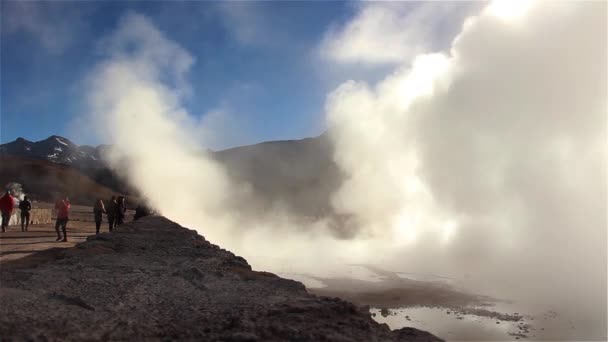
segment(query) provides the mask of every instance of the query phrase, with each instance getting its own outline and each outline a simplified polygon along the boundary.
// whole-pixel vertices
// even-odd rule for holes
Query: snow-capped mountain
[[[79,146],[75,144],[68,139],[57,135],[53,135],[46,139],[40,141],[34,142],[22,138],[18,138],[12,142],[0,145],[0,152],[6,154],[29,158],[46,160],[55,163],[67,165],[79,168],[103,167],[103,163],[101,159],[100,152],[103,146],[94,147],[85,145]]]

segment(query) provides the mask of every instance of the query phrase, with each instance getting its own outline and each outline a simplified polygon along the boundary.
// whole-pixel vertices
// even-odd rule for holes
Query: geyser
[[[478,16],[467,19],[448,51],[418,56],[396,67],[392,73],[375,85],[354,81],[345,82],[328,96],[326,112],[337,163],[346,176],[339,190],[331,198],[334,212],[356,218],[359,233],[349,240],[337,240],[327,233],[331,226],[325,218],[300,228],[278,202],[274,210],[250,216],[240,214],[256,197],[247,184],[233,184],[222,167],[199,150],[201,138],[209,128],[183,108],[182,100],[191,93],[185,76],[195,59],[183,48],[159,31],[146,17],[132,13],[125,16],[116,31],[104,40],[105,56],[88,78],[87,97],[92,121],[104,137],[118,146],[107,156],[110,165],[128,179],[162,214],[188,227],[195,228],[212,241],[245,256],[255,268],[273,271],[316,272],[348,263],[375,263],[391,269],[440,273],[460,277],[466,274],[473,285],[498,295],[554,304],[571,297],[579,315],[606,322],[606,281],[606,3],[596,2],[534,2],[520,6],[508,6],[501,2],[488,5]]]

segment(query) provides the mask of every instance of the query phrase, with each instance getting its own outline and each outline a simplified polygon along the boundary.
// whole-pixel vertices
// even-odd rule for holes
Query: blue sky
[[[292,139],[318,135],[325,129],[323,109],[327,94],[345,80],[354,79],[372,82],[386,75],[393,66],[392,55],[378,60],[377,55],[360,57],[335,53],[329,59],[320,52],[330,32],[338,32],[332,40],[340,40],[340,30],[360,15],[364,6],[353,2],[116,2],[105,1],[76,2],[25,2],[3,1],[1,5],[2,20],[1,47],[1,101],[0,140],[3,144],[20,136],[32,140],[39,140],[55,133],[74,139],[77,144],[98,144],[94,134],[74,134],[71,122],[82,113],[84,107],[81,101],[83,78],[100,59],[99,42],[114,30],[119,19],[129,11],[145,15],[162,32],[189,52],[196,60],[188,76],[193,92],[184,105],[192,115],[202,116],[212,111],[228,112],[224,127],[229,133],[209,147],[216,149],[269,140]],[[418,35],[428,40],[429,48],[436,49],[447,44],[459,27],[462,16],[470,11],[470,6],[459,6],[457,10],[435,10],[433,25],[436,29],[429,38],[425,31]],[[402,3],[394,12],[409,14],[419,9],[412,3]]]

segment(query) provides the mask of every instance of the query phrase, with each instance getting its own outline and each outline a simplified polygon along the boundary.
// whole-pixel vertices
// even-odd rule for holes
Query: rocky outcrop
[[[190,340],[266,341],[287,340],[310,341],[439,341],[433,335],[409,327],[395,331],[372,320],[367,310],[336,298],[319,297],[309,294],[301,283],[281,278],[270,273],[253,271],[245,260],[208,242],[195,232],[159,216],[149,216],[122,226],[113,232],[89,237],[87,241],[65,250],[49,250],[47,261],[39,254],[31,255],[38,265],[23,259],[2,265],[0,289],[0,329],[3,340]]]

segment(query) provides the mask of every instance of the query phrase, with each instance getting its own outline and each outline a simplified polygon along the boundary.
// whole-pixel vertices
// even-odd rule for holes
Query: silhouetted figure
[[[67,242],[67,225],[69,218],[69,214],[70,204],[69,200],[66,196],[64,200],[60,200],[56,203],[55,208],[57,212],[57,218],[55,227],[57,234],[57,240],[55,241],[60,241]],[[62,239],[59,228],[62,227],[63,235],[63,239]]]
[[[142,217],[147,216],[152,214],[153,212],[149,207],[143,204],[139,204],[136,208],[135,210],[134,221]]]
[[[103,213],[106,213],[106,210],[102,200],[100,198],[96,203],[93,209],[94,214],[94,218],[96,225],[96,234],[99,234],[102,221],[102,217]]]
[[[124,196],[119,196],[117,200],[116,211],[116,226],[118,226],[124,223],[124,220],[126,212],[126,204]]]
[[[21,222],[21,226],[22,232],[28,231],[30,220],[30,210],[32,209],[32,205],[27,196],[24,196],[24,198],[19,204]]]
[[[6,228],[8,225],[15,206],[15,202],[13,197],[11,194],[10,190],[7,190],[4,196],[0,198],[0,210],[2,219],[1,226],[2,232],[6,232]]]
[[[111,199],[106,206],[106,213],[108,221],[109,229],[110,233],[113,229],[115,224],[116,214],[116,208],[117,206],[116,197],[112,195]]]

